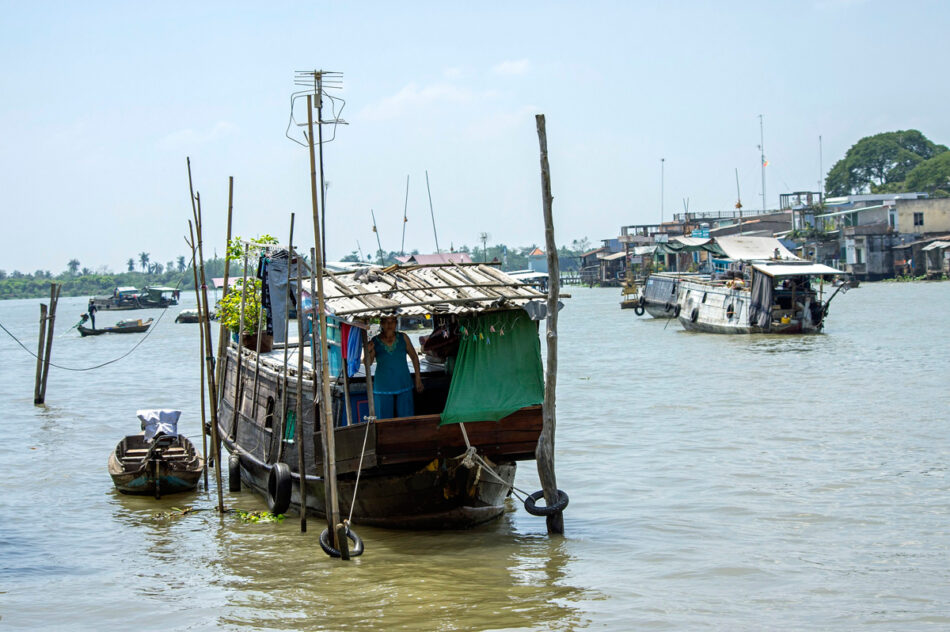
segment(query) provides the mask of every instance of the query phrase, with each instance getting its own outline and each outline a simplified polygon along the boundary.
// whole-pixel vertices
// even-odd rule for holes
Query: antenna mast
[[[766,202],[766,179],[765,168],[768,164],[764,155],[764,134],[763,115],[759,114],[760,124],[760,143],[759,147],[760,151],[761,178],[762,182],[762,212],[765,213],[767,209]]]
[[[407,173],[406,190],[404,209],[403,226],[402,235],[402,239],[400,252],[401,256],[405,254],[404,249],[405,234],[407,219],[408,189],[409,191],[409,176]]]
[[[433,231],[434,235],[437,252],[438,255],[441,252],[439,248],[435,221],[434,216],[434,212],[431,197],[431,192],[429,183],[428,173],[426,169],[426,178],[427,190],[430,206],[430,213],[432,220]]]

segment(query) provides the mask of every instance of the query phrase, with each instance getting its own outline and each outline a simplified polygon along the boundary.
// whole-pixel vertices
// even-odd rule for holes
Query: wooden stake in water
[[[223,494],[221,476],[220,441],[218,432],[217,413],[217,385],[214,378],[215,373],[214,360],[209,344],[205,350],[206,376],[210,403],[212,451],[215,465],[215,475],[218,503],[218,513],[224,514]],[[199,308],[203,310],[206,316],[203,320],[205,334],[204,339],[210,341],[211,337],[208,300],[206,278],[204,263],[200,197],[194,193],[189,158],[187,162],[188,166],[189,187],[193,210],[198,251],[198,260],[200,267],[201,292],[202,302]]]
[[[44,403],[43,397],[41,395],[41,387],[44,363],[45,351],[45,343],[47,323],[47,313],[48,308],[46,304],[40,304],[40,315],[39,326],[38,347],[36,357],[37,358],[34,395],[34,405],[40,405]]]
[[[298,356],[296,392],[296,437],[298,454],[299,492],[301,510],[300,511],[300,524],[301,532],[307,532],[306,507],[306,480],[304,436],[303,427],[303,386],[304,332],[302,323],[304,314],[301,298],[301,269],[299,256],[296,263],[296,270],[297,290],[296,294],[297,312],[298,344],[297,352]],[[293,251],[291,251],[291,262],[293,259]],[[310,363],[314,366],[313,357]]]
[[[201,308],[202,305],[198,280],[194,232],[192,223],[189,219],[189,232],[191,240],[188,244],[191,248],[194,285],[199,318],[200,346],[200,389],[201,419],[202,453],[204,457],[203,477],[205,491],[209,491],[208,471],[207,430],[205,412],[205,366],[206,344],[203,320],[205,316]]]
[[[540,114],[535,116],[540,147],[542,191],[549,283],[547,305],[546,339],[547,343],[547,364],[545,376],[545,388],[542,410],[543,424],[536,450],[536,460],[545,500],[547,506],[553,506],[559,499],[554,466],[554,442],[556,421],[555,408],[556,375],[557,371],[557,336],[558,298],[560,281],[559,276],[559,264],[554,234],[552,211],[553,196],[552,198],[544,115]],[[564,530],[562,511],[546,517],[548,534],[563,534]]]
[[[283,360],[281,413],[282,417],[280,431],[281,440],[279,444],[277,457],[276,461],[281,461],[283,455],[284,435],[288,411],[287,406],[288,397],[287,393],[288,383],[288,360],[289,310],[291,295],[291,268],[292,260],[295,213],[291,213],[290,232],[288,243],[288,256],[285,298],[285,307],[282,326],[283,330],[283,347],[284,351]]]

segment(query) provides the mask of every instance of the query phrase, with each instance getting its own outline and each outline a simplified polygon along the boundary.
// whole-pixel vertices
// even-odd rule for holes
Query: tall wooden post
[[[288,243],[288,255],[285,296],[285,307],[282,324],[283,332],[283,361],[281,413],[280,439],[276,461],[281,461],[283,456],[284,436],[288,411],[287,406],[288,396],[287,392],[288,386],[288,358],[289,312],[291,296],[291,267],[293,260],[293,243],[295,214],[291,212],[290,225],[290,233]],[[273,326],[277,326],[276,321]]]
[[[46,334],[48,309],[46,304],[40,303],[40,309],[39,332],[38,341],[37,358],[34,393],[34,405],[44,404],[44,400],[41,396],[41,390],[45,353],[45,342]]]
[[[300,480],[299,493],[301,509],[300,516],[300,524],[301,532],[307,532],[306,507],[306,481],[305,440],[303,418],[303,374],[304,352],[304,337],[303,322],[304,312],[302,304],[301,271],[300,260],[298,256],[296,266],[297,289],[296,294],[298,338],[297,363],[296,400],[296,438],[298,454],[298,471]],[[316,380],[316,372],[314,368],[314,375],[313,379]],[[293,261],[293,251],[291,251],[291,261]],[[313,358],[311,364],[315,367]],[[316,417],[313,423],[316,427]]]
[[[198,282],[197,261],[195,249],[195,240],[192,222],[189,220],[190,245],[192,253],[192,261],[194,285],[199,318],[200,346],[200,388],[202,451],[204,458],[203,476],[205,492],[209,490],[208,471],[208,451],[207,442],[208,434],[206,426],[205,407],[205,356],[208,343],[205,339],[204,320],[205,316],[202,310],[200,290]]]
[[[218,504],[218,512],[224,514],[224,509],[221,473],[222,465],[220,457],[220,444],[217,419],[217,385],[214,378],[215,374],[214,357],[209,343],[205,351],[206,371],[209,399],[212,403],[210,407],[212,449],[215,466],[215,476]],[[200,319],[204,324],[205,340],[210,341],[211,337],[207,288],[203,252],[203,244],[200,202],[200,197],[195,194],[193,189],[190,165],[190,158],[187,159],[190,192],[197,242],[200,271],[202,305],[198,308],[203,310],[206,318]]]
[[[323,286],[323,254],[317,193],[316,165],[313,130],[313,108],[312,95],[307,95],[308,124],[308,138],[311,172],[311,182],[315,253],[313,264],[315,268],[317,301],[313,305],[318,317],[320,344],[320,377],[322,384],[322,393],[320,405],[325,469],[326,473],[324,481],[326,501],[326,513],[329,533],[333,547],[344,553],[344,557],[348,557],[348,552],[344,550],[347,540],[339,538],[337,528],[340,523],[340,516],[335,463],[335,441],[331,405],[332,401],[330,393],[326,313],[326,304]],[[322,102],[322,95],[318,94],[318,100]]]
[[[551,187],[544,114],[538,114],[536,120],[540,149],[541,176],[549,284],[548,288],[546,332],[547,350],[547,365],[545,375],[545,389],[542,409],[543,425],[536,450],[536,460],[545,500],[547,506],[553,506],[559,498],[554,467],[554,443],[556,422],[555,405],[557,362],[557,334],[558,300],[560,282],[559,265],[553,227]],[[562,511],[546,517],[548,534],[563,534],[564,530]]]

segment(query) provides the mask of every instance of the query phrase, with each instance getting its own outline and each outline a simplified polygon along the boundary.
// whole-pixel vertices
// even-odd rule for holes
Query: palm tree
[[[80,263],[78,259],[71,259],[67,264],[70,275],[76,275],[80,267]]]
[[[186,260],[184,256],[179,256],[177,260],[178,271],[180,272],[180,273],[185,271],[186,267]]]
[[[145,252],[141,252],[139,255],[139,259],[144,273],[148,271],[149,253]]]
[[[128,270],[129,272],[133,272],[135,268],[135,263],[134,258],[129,258],[127,262]]]

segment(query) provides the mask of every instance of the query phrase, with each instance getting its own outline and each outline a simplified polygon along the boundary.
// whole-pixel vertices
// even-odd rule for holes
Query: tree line
[[[862,138],[846,152],[845,156],[834,164],[829,171],[825,181],[826,196],[843,196],[869,193],[876,194],[915,192],[925,192],[934,197],[950,197],[950,153],[947,146],[933,143],[917,129],[882,133]]]
[[[56,275],[47,270],[36,270],[32,275],[15,270],[9,274],[0,268],[0,299],[39,298],[48,297],[50,282],[62,285],[61,296],[82,296],[111,295],[115,287],[128,286],[142,288],[148,285],[176,287],[184,291],[194,289],[194,274],[190,261],[183,256],[164,264],[151,261],[149,254],[144,252],[126,262],[127,271],[119,273],[101,271],[95,272],[81,265],[78,259],[71,259],[64,271]],[[463,245],[456,251],[468,253],[473,261],[499,261],[503,270],[510,271],[528,268],[528,254],[535,249],[534,245],[526,247],[512,247],[502,244],[471,249]],[[566,271],[577,268],[578,256],[590,248],[590,241],[585,237],[559,249],[558,255],[562,270]],[[394,251],[364,255],[355,251],[341,259],[345,261],[362,261],[378,265],[381,257],[384,265],[395,264],[400,253]],[[212,278],[224,276],[225,258],[216,256],[205,261],[205,275],[210,287]],[[231,275],[239,273],[232,258]],[[248,273],[256,274],[256,267]],[[417,250],[406,254],[419,254]]]

